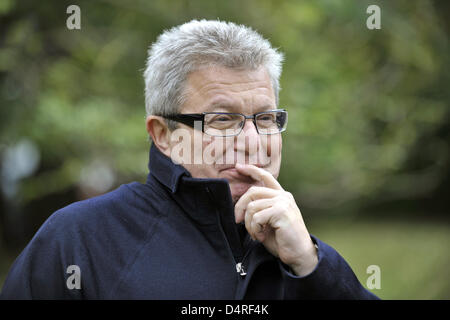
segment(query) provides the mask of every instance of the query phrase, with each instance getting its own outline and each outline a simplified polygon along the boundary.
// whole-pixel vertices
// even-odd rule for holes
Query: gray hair
[[[278,104],[279,83],[283,54],[273,48],[270,43],[255,31],[248,27],[229,22],[200,20],[193,20],[187,23],[175,27],[162,33],[149,49],[144,77],[145,81],[145,106],[147,115],[167,115],[177,113],[185,100],[183,95],[184,85],[188,74],[206,65],[217,65],[237,69],[245,69],[254,70],[261,66],[265,67],[271,80],[277,104]]]

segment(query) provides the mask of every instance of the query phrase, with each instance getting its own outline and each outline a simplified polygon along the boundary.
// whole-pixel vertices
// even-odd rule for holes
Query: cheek
[[[264,149],[265,147],[267,154],[268,155],[277,157],[281,155],[282,141],[281,134],[277,134],[275,135],[269,135],[265,136],[265,139],[262,139],[261,143]]]
[[[268,169],[272,175],[276,178],[278,178],[279,173],[281,164],[281,160],[282,142],[281,134],[277,135],[274,135],[269,138],[266,143],[265,147],[267,151],[267,155],[270,159],[270,165]]]
[[[275,177],[275,172],[278,176],[278,173],[281,161],[281,157],[282,141],[281,134],[276,135],[269,135],[264,137],[261,141],[262,155],[265,158],[263,163],[268,164],[268,169]]]
[[[211,164],[216,164],[233,163],[234,147],[233,138],[212,137],[208,136],[209,137],[202,141],[203,157],[204,163]]]

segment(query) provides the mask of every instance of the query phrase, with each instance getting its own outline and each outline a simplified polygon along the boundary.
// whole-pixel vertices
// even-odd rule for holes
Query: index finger
[[[276,179],[267,171],[253,165],[246,165],[237,163],[235,167],[238,172],[245,175],[249,176],[255,180],[263,182],[265,187],[266,187],[278,190],[283,190],[283,189]]]

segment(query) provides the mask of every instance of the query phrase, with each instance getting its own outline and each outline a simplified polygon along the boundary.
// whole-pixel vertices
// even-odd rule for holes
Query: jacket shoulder
[[[164,199],[161,199],[160,195],[155,193],[153,189],[146,190],[146,186],[136,182],[125,184],[114,190],[105,194],[91,198],[75,202],[54,212],[48,219],[44,225],[46,229],[51,229],[52,231],[63,230],[67,231],[77,226],[83,229],[77,231],[88,231],[97,232],[103,229],[113,228],[114,224],[126,224],[135,221],[139,221],[139,225],[156,218],[162,213],[164,213]]]
[[[153,226],[158,222],[161,215],[165,212],[163,202],[155,200],[161,197],[141,183],[129,183],[103,195],[80,201],[71,204],[54,212],[43,224],[16,260],[11,268],[2,291],[2,297],[23,299],[34,298],[71,298],[104,296],[109,290],[108,286],[92,285],[101,283],[106,284],[120,275],[149,236],[149,232],[154,232]],[[91,285],[85,285],[83,290],[66,290],[67,268],[72,265],[80,266],[82,276],[82,281]]]

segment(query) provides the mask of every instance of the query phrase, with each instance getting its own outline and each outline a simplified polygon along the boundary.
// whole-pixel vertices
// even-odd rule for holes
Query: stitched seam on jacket
[[[167,216],[163,213],[167,210],[159,210],[154,222],[149,227],[142,244],[131,259],[131,261],[123,267],[123,271],[119,273],[122,275],[119,277],[119,281],[117,283],[112,289],[108,299],[113,299],[118,288],[126,278],[139,257],[146,246],[151,240],[153,236],[156,232],[154,232],[162,217]],[[128,187],[131,190],[138,196],[139,196],[132,188]]]

